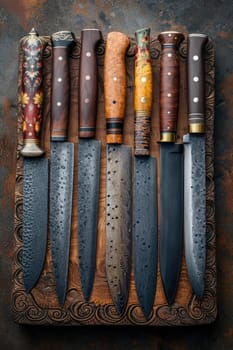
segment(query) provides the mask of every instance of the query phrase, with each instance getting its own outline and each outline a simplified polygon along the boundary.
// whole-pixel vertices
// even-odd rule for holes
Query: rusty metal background
[[[94,0],[81,1],[69,0],[0,0],[0,166],[0,310],[1,320],[0,327],[1,349],[46,349],[99,349],[125,349],[198,350],[227,350],[233,348],[233,236],[232,232],[233,222],[233,203],[232,199],[233,177],[233,159],[232,155],[233,139],[233,64],[232,56],[233,44],[233,6],[231,0],[220,1],[162,0],[155,1],[145,0],[134,1]],[[216,108],[215,131],[215,173],[216,219],[218,279],[218,319],[213,325],[203,327],[170,329],[100,328],[65,329],[60,330],[54,329],[23,328],[13,323],[10,311],[11,265],[13,226],[14,189],[16,153],[17,77],[18,42],[20,38],[35,25],[41,35],[47,35],[56,31],[66,29],[72,30],[78,35],[83,27],[99,27],[105,36],[107,32],[114,30],[124,31],[127,35],[133,35],[134,31],[149,25],[153,34],[169,29],[192,32],[203,32],[212,37],[216,45]]]

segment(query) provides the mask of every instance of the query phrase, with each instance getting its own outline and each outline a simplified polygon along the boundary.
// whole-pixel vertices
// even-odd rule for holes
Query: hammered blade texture
[[[31,159],[24,158],[24,171],[23,194],[23,250],[22,255],[23,277],[25,287],[27,292],[30,292],[37,282],[42,271],[46,252],[47,242],[48,203],[48,160],[44,158],[37,158]]]
[[[184,228],[185,248],[185,252],[188,275],[194,292],[199,299],[202,299],[204,291],[204,280],[206,260],[206,177],[205,154],[205,139],[204,135],[199,135],[189,134],[184,136],[184,153],[185,157],[184,166],[184,176],[185,180],[184,185]]]
[[[182,253],[183,231],[183,144],[161,143],[160,148],[160,268],[164,291],[169,304],[172,304],[174,300],[179,280]]]
[[[81,285],[86,302],[89,300],[92,290],[95,272],[96,260],[96,246],[98,227],[98,210],[99,192],[100,170],[100,157],[101,143],[95,140],[79,139],[78,150],[78,254]]]
[[[110,290],[113,302],[119,314],[124,312],[128,299],[130,276],[131,250],[131,177],[132,173],[131,160],[131,151],[130,147],[122,145],[107,145],[107,188],[106,211],[106,270],[109,288]]]
[[[63,306],[65,298],[67,283],[69,256],[71,222],[72,204],[73,182],[74,156],[74,146],[72,143],[58,142],[51,142],[51,161],[50,184],[50,230],[52,253],[52,260],[56,283],[56,288],[59,301]]]
[[[133,230],[134,263],[134,270],[137,294],[139,302],[143,310],[145,317],[148,318],[154,303],[154,299],[156,286],[157,266],[157,206],[156,159],[151,157],[134,157],[134,183]]]

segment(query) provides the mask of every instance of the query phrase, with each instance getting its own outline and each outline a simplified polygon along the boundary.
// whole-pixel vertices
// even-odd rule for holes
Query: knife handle
[[[44,152],[39,145],[42,116],[42,111],[43,97],[42,86],[43,76],[42,72],[43,64],[42,58],[44,43],[42,39],[33,27],[29,34],[22,39],[23,63],[22,64],[22,82],[21,101],[22,121],[22,125],[24,146],[20,152],[23,157],[36,157],[41,156]]]
[[[176,142],[176,133],[178,113],[179,95],[179,58],[178,49],[180,44],[184,39],[184,35],[179,32],[170,31],[168,32],[163,32],[159,34],[158,38],[162,47],[161,53],[160,68],[160,142]]]
[[[150,152],[150,144],[151,122],[152,93],[152,69],[150,57],[150,28],[145,28],[135,32],[136,41],[135,72],[135,92],[134,97],[135,119],[135,129],[134,133],[135,155],[149,156]]]
[[[51,132],[51,141],[65,141],[67,138],[68,125],[69,107],[69,93],[70,89],[69,82],[69,56],[72,49],[75,43],[75,41],[73,33],[69,31],[60,31],[52,35],[53,56],[52,87],[52,109]]]
[[[188,115],[189,133],[204,133],[205,126],[204,119],[204,69],[203,48],[207,41],[208,37],[203,34],[190,34],[188,37]]]
[[[96,124],[97,106],[97,66],[96,47],[100,40],[102,40],[102,35],[100,30],[96,29],[84,29],[81,33],[81,54],[80,67],[79,90],[79,138],[93,138],[95,135]]]
[[[112,32],[107,35],[105,52],[104,67],[104,93],[105,111],[107,135],[106,140],[107,144],[114,144],[112,143],[121,144],[123,141],[123,123],[125,110],[126,88],[126,75],[125,54],[130,42],[129,38],[125,34],[118,32]]]

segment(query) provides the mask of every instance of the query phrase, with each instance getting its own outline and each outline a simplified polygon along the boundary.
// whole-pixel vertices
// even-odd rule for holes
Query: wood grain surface
[[[101,165],[101,185],[100,189],[97,258],[96,273],[92,295],[89,303],[85,303],[80,286],[77,249],[78,245],[77,236],[77,227],[78,223],[76,214],[77,200],[77,185],[74,185],[72,227],[70,252],[69,279],[67,296],[64,308],[60,308],[56,295],[51,262],[51,249],[49,239],[45,265],[40,279],[37,285],[30,294],[26,293],[23,285],[21,260],[22,248],[22,212],[23,198],[22,194],[23,176],[23,161],[19,153],[22,146],[22,122],[20,104],[18,108],[18,137],[17,166],[15,200],[15,225],[14,234],[15,248],[13,256],[13,277],[12,310],[14,320],[21,324],[48,325],[140,325],[161,326],[194,325],[210,323],[215,320],[217,311],[216,294],[215,215],[213,171],[214,80],[214,50],[213,45],[210,40],[207,45],[205,54],[206,116],[207,131],[206,140],[207,180],[207,262],[205,295],[203,301],[199,302],[193,294],[187,276],[184,255],[182,259],[182,266],[177,296],[173,305],[168,306],[163,292],[159,269],[157,287],[153,311],[149,319],[145,319],[139,306],[136,294],[132,267],[129,301],[125,312],[120,318],[112,303],[106,279],[105,264],[105,175],[106,170],[104,101],[103,94],[103,68],[105,43],[99,45],[97,51],[98,73],[98,109],[96,138],[102,142]],[[160,44],[154,35],[151,39],[150,53],[151,57],[154,88],[153,92],[151,154],[159,159],[159,147],[157,143],[159,139],[159,78]],[[75,142],[75,168],[74,183],[77,184],[77,170],[78,86],[80,51],[80,42],[78,39],[70,60],[70,64],[72,72],[70,107],[71,115],[71,122],[69,126],[69,141]],[[126,115],[124,125],[124,142],[132,147],[133,153],[134,117],[134,109],[133,105],[134,87],[135,40],[131,38],[130,43],[126,56],[127,74],[127,96]],[[50,120],[51,72],[51,43],[49,37],[43,37],[48,42],[44,54],[44,81],[43,85],[45,98],[43,111],[42,142],[48,158],[50,149]],[[179,143],[188,129],[186,96],[187,90],[186,84],[187,44],[186,39],[181,46],[179,53],[180,67],[180,104],[178,128],[177,134]],[[19,53],[19,95],[20,91],[22,51]]]

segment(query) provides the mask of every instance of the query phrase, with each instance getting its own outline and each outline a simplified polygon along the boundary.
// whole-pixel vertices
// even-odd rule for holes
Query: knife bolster
[[[118,118],[120,117],[112,118],[114,117],[110,118],[107,118],[106,121],[106,140],[107,144],[119,144],[123,143],[123,118]]]
[[[161,132],[160,135],[160,141],[158,142],[175,142],[176,140],[176,133],[174,132]]]

